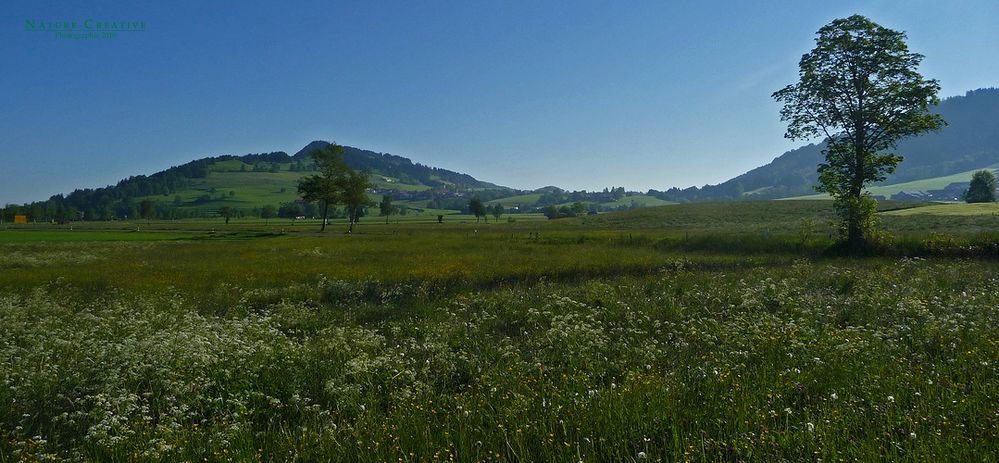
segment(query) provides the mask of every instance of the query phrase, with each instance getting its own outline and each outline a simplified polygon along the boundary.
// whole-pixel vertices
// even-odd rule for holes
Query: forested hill
[[[897,183],[926,178],[938,177],[990,166],[999,163],[999,88],[972,90],[963,95],[943,100],[936,110],[950,124],[940,131],[904,140],[898,146],[897,153],[905,157],[896,172],[883,183]],[[649,192],[662,199],[681,202],[750,199],[768,199],[813,194],[817,178],[816,167],[823,160],[821,144],[811,144],[782,154],[768,164],[749,171],[721,184],[681,189],[674,188],[664,192]]]
[[[469,175],[416,163],[407,158],[389,154],[377,153],[348,146],[344,146],[344,158],[347,165],[354,169],[375,172],[398,179],[403,183],[420,184],[430,186],[439,186],[448,184],[459,185],[468,188],[503,188],[494,184],[478,180]],[[306,161],[311,160],[311,154],[315,151],[326,147],[331,143],[324,141],[313,141],[295,154],[291,158],[297,161]]]
[[[276,205],[296,199],[295,189],[298,179],[314,171],[311,153],[328,145],[326,141],[313,141],[293,156],[282,151],[256,154],[215,156],[196,160],[149,175],[132,176],[107,187],[78,189],[68,194],[55,195],[45,201],[5,208],[4,213],[26,213],[34,220],[74,220],[80,218],[105,220],[142,215],[158,217],[182,217],[193,214],[203,214],[227,205],[238,208],[258,207],[263,203]],[[345,162],[353,168],[368,171],[378,191],[390,192],[439,191],[449,192],[487,189],[506,191],[510,189],[478,180],[469,175],[414,163],[408,158],[345,146]],[[142,201],[150,204],[151,211],[141,211]]]

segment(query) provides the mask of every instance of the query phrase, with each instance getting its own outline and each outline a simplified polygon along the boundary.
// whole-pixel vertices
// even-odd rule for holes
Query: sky
[[[971,89],[999,86],[999,1],[728,1],[424,1],[208,2],[204,1],[128,2],[15,0],[5,2],[0,19],[0,204],[43,200],[54,194],[108,185],[131,175],[149,174],[201,157],[278,151],[295,152],[314,139],[408,157],[415,162],[465,173],[486,181],[525,190],[550,185],[575,190],[621,186],[638,191],[719,183],[765,163],[802,143],[786,140],[772,92],[797,80],[797,60],[814,46],[814,32],[834,19],[860,13],[886,27],[907,32],[910,49],[926,56],[920,72],[941,82],[941,97],[960,95]],[[28,31],[26,21],[89,21],[143,21],[145,31],[121,32],[109,39],[66,39],[52,32]]]

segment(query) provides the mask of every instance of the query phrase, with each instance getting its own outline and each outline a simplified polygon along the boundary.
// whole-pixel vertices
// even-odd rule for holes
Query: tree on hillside
[[[969,187],[964,196],[967,203],[971,203],[996,202],[996,191],[997,183],[996,178],[992,172],[988,170],[981,170],[974,173]]]
[[[480,217],[486,217],[487,213],[486,208],[482,200],[476,197],[470,200],[468,206],[469,212],[475,216],[478,224]]]
[[[151,200],[145,199],[140,202],[139,211],[141,218],[146,219],[150,219],[154,217],[155,213],[155,203]]]
[[[387,225],[389,221],[389,216],[395,214],[397,208],[392,203],[393,197],[390,195],[383,195],[380,203],[379,204],[380,215],[385,217],[386,223]]]
[[[495,218],[497,222],[498,222],[501,216],[505,211],[504,207],[499,203],[496,203],[490,210],[490,212]]]
[[[930,108],[939,102],[937,95],[940,87],[937,81],[924,79],[916,70],[924,56],[909,51],[904,33],[885,28],[860,15],[835,20],[818,30],[815,48],[801,57],[799,64],[800,81],[776,92],[771,96],[783,104],[781,120],[789,123],[785,138],[796,140],[824,137],[827,144],[824,154],[825,160],[818,168],[820,186],[815,188],[834,197],[836,210],[842,221],[841,232],[852,252],[860,251],[873,229],[876,201],[864,189],[865,184],[884,180],[903,159],[892,151],[901,139],[941,128],[945,123],[939,115],[931,114]]]

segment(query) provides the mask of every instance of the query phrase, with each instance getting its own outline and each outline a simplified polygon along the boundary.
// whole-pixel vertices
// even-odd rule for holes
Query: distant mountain
[[[945,99],[935,110],[950,124],[940,131],[905,140],[900,143],[896,152],[904,157],[896,172],[881,184],[891,184],[944,176],[989,166],[999,163],[999,89],[989,88],[970,91],[964,95]],[[823,159],[824,144],[811,144],[785,153],[768,164],[757,168],[717,185],[708,185],[701,188],[673,189],[663,192],[654,191],[649,193],[666,200],[675,201],[704,201],[781,198],[813,194],[817,179],[816,167]]]

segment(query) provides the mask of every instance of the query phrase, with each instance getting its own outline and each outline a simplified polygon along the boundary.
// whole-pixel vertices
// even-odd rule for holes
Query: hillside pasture
[[[869,192],[873,195],[889,198],[893,195],[904,192],[909,193],[916,193],[943,189],[954,183],[965,183],[970,182],[973,173],[979,170],[989,170],[994,173],[999,172],[999,166],[993,165],[980,169],[976,169],[949,175],[929,178],[913,181],[890,184],[869,186],[865,191]],[[783,199],[792,200],[802,200],[831,199],[827,194],[816,194],[812,195],[793,197]]]

